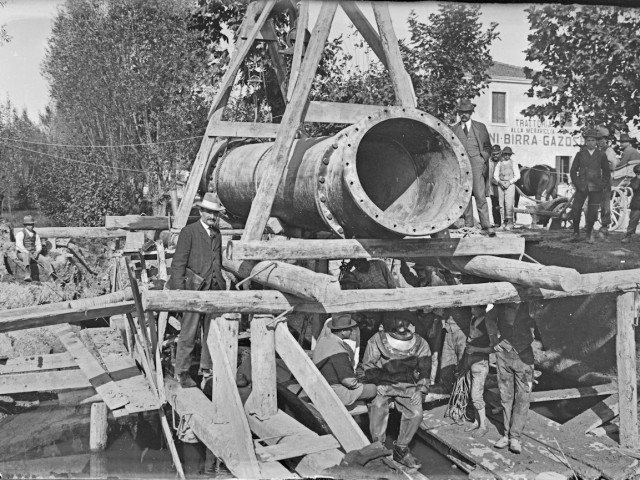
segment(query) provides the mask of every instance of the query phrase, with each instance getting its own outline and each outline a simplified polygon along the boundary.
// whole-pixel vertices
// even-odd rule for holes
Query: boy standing
[[[504,220],[504,230],[511,230],[513,227],[515,191],[515,184],[520,178],[520,172],[518,167],[512,159],[513,152],[511,148],[507,146],[502,151],[501,161],[497,164],[494,173],[494,180],[498,182],[499,187],[499,201],[501,213]]]
[[[630,216],[627,230],[622,240],[622,243],[629,243],[636,230],[637,226],[640,221],[640,164],[634,165],[633,171],[636,176],[631,181],[629,186],[633,191],[633,196],[629,206],[630,210]]]

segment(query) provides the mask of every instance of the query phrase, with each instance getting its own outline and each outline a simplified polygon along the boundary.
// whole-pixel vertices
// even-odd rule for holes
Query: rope
[[[471,387],[471,373],[468,369],[466,373],[458,377],[452,391],[449,401],[447,409],[444,416],[452,419],[457,424],[461,424],[466,419],[470,421],[474,420],[467,417],[467,407],[469,402]]]
[[[64,144],[52,143],[38,142],[15,138],[5,137],[0,136],[0,140],[5,140],[18,142],[35,145],[50,146],[69,148],[115,148],[128,147],[143,146],[156,145],[181,142],[202,138],[204,136],[199,136],[187,137],[179,139],[153,142],[125,144],[107,145],[93,145],[71,144]]]
[[[271,262],[258,271],[249,275],[249,276],[244,279],[235,285],[236,290],[240,290],[241,285],[242,285],[247,282],[250,281],[256,276],[271,267],[277,265],[276,262]]]
[[[284,321],[286,316],[287,315],[292,312],[295,308],[295,306],[292,306],[276,317],[270,322],[265,324],[265,327],[269,327],[272,325],[276,324],[281,321]]]

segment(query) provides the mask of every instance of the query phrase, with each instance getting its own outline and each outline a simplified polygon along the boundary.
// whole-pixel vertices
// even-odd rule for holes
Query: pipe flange
[[[332,232],[342,238],[346,238],[343,227],[337,221],[335,216],[328,207],[329,199],[327,185],[327,176],[329,172],[329,166],[332,154],[336,148],[325,150],[318,167],[317,182],[315,200],[317,207],[325,224],[331,228]],[[340,137],[338,137],[334,140],[338,141]],[[338,143],[333,145],[339,145]]]

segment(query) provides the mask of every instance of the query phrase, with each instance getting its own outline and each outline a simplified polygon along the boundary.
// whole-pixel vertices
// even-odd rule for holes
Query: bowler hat
[[[216,211],[225,211],[225,209],[220,202],[219,198],[216,194],[211,192],[207,192],[202,199],[198,202],[196,204],[199,208],[207,210]]]
[[[607,128],[602,126],[599,126],[596,128],[597,132],[597,138],[604,138],[609,137],[610,133],[608,129]]]
[[[512,154],[514,153],[511,148],[512,147],[507,146],[502,150],[502,154]]]
[[[467,99],[463,99],[458,102],[457,109],[457,111],[464,112],[468,111],[472,111],[474,110],[476,105],[469,100]]]
[[[501,152],[501,148],[500,146],[496,144],[497,145],[493,145],[492,149],[492,153],[499,153]]]
[[[25,215],[23,219],[23,224],[26,225],[34,225],[35,222],[33,216],[29,215]]]
[[[621,133],[619,141],[622,142],[630,142],[634,141],[634,138],[631,137],[627,134],[629,133]]]
[[[595,129],[588,129],[584,131],[582,135],[585,139],[586,138],[590,137],[595,139],[599,138],[599,134],[597,130]]]
[[[336,313],[338,314],[333,314],[331,319],[327,323],[327,327],[332,330],[340,330],[350,328],[357,326],[357,324],[352,318],[350,314],[346,313]]]

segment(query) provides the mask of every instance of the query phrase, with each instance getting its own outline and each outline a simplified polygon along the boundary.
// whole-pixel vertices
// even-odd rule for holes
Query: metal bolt
[[[337,143],[333,143],[332,146],[333,149],[338,149],[338,145]]]
[[[327,214],[327,216],[326,216],[328,220],[332,220],[333,218],[331,214]]]
[[[338,229],[338,233],[343,234],[344,232],[343,228],[341,227],[339,228]]]
[[[320,201],[322,202],[326,202],[326,198],[325,195],[321,195],[320,197]]]
[[[323,176],[319,177],[319,182],[323,184],[325,183],[325,177],[321,177]]]
[[[322,159],[323,163],[323,164],[328,165],[329,163],[329,158],[326,157]]]

